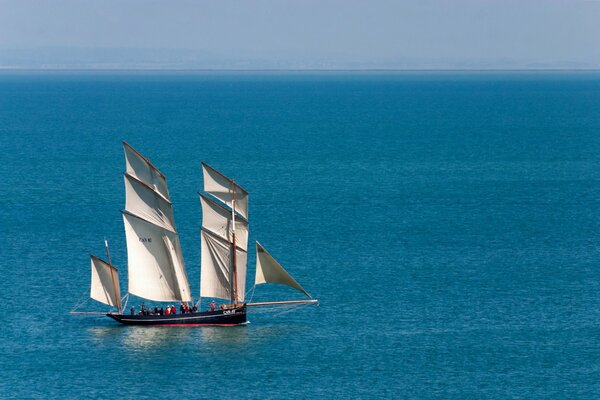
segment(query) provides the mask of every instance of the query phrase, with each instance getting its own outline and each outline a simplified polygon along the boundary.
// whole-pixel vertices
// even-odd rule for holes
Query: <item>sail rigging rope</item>
[[[257,307],[255,312],[253,309],[253,313],[266,313],[264,314],[270,313],[274,317],[284,315],[290,312],[295,311],[300,308],[312,304],[310,303],[306,303],[302,304],[292,304],[283,306],[283,311],[281,305],[269,307]]]
[[[82,295],[83,299],[78,302],[70,312],[71,313],[75,312],[82,306],[89,301],[89,297],[85,295],[89,294],[88,293],[87,289]]]
[[[129,292],[123,297],[122,302],[122,310],[125,310],[127,306],[129,298]],[[123,300],[124,298],[125,302],[123,304]]]
[[[254,295],[255,287],[256,289],[256,284],[254,284],[251,289],[248,290],[245,294],[245,298],[249,295],[247,294],[251,292],[251,296],[249,301],[246,301],[246,303],[250,302],[251,304]]]

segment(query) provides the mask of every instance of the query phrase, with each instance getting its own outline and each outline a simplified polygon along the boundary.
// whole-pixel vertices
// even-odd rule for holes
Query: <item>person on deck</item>
[[[171,306],[167,306],[165,311],[165,315],[170,315],[171,308],[169,307]]]
[[[171,308],[171,312],[172,314],[176,314],[176,307],[173,305]]]
[[[210,311],[215,311],[215,308],[216,304],[214,300],[210,303]]]

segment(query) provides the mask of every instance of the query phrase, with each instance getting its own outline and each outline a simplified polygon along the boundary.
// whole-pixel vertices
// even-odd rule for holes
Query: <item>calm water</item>
[[[592,399],[600,395],[600,74],[246,74],[4,73],[0,75],[0,297],[0,398],[305,398]],[[321,303],[321,307],[307,307],[287,314],[259,313],[250,315],[251,325],[235,328],[142,328],[118,326],[103,316],[71,316],[67,312],[88,294],[90,252],[103,256],[103,237],[109,238],[114,263],[121,268],[122,287],[126,287],[124,233],[119,210],[124,207],[122,139],[146,154],[167,176],[193,292],[198,293],[200,208],[196,193],[201,187],[200,161],[207,161],[245,186],[250,192],[251,240],[258,239]],[[297,297],[293,290],[257,287],[254,300]],[[82,309],[103,310],[103,306],[88,300]],[[255,272],[252,252],[249,275]]]

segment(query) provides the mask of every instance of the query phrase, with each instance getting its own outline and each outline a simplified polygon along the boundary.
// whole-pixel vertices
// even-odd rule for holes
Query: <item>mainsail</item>
[[[126,206],[123,215],[127,243],[129,292],[140,297],[156,301],[191,301],[192,299],[177,231],[175,225],[172,207],[164,175],[147,159],[123,141],[126,160],[125,184],[126,194]]]
[[[121,308],[121,301],[118,274],[115,267],[97,257],[92,255],[91,258],[91,282],[90,297],[95,300],[114,307]]]
[[[216,201],[200,194],[202,210],[201,253],[201,273],[200,296],[205,297],[211,297],[231,300],[233,302],[244,302],[247,260],[248,224],[247,220],[248,212],[248,193],[228,178],[203,162],[204,188],[205,192],[213,195]]]
[[[312,298],[289,274],[264,248],[260,243],[256,242],[256,252],[257,256],[256,263],[255,285],[266,283],[275,283],[289,286],[305,294],[307,297]]]

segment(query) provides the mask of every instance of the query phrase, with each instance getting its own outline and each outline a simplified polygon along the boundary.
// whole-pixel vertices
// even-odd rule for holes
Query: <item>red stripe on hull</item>
[[[231,327],[236,326],[242,324],[149,324],[145,326],[151,326],[172,327],[197,327],[210,326],[227,327]]]

